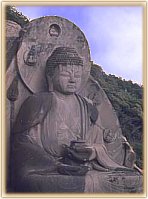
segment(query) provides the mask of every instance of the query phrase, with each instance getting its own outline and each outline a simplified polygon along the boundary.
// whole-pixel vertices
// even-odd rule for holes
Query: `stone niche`
[[[135,192],[143,192],[142,175],[140,170],[134,163],[135,155],[130,145],[122,134],[119,122],[115,112],[109,100],[100,85],[90,76],[91,64],[90,49],[84,34],[75,24],[64,18],[55,16],[48,16],[33,20],[22,28],[14,22],[8,21],[6,26],[7,48],[7,66],[6,77],[7,101],[6,105],[7,133],[7,141],[8,149],[7,160],[8,170],[7,174],[8,183],[7,190],[10,192],[44,192],[48,193],[55,192],[78,192],[114,193],[124,192],[128,193]],[[124,168],[122,169],[111,169],[102,170],[96,166],[96,168],[89,171],[84,175],[68,175],[49,171],[46,164],[46,170],[43,156],[48,156],[45,150],[37,162],[41,162],[42,167],[40,168],[40,172],[36,172],[37,164],[32,169],[32,173],[27,173],[28,169],[22,171],[22,177],[16,177],[15,186],[11,185],[15,177],[11,173],[11,164],[13,157],[10,156],[14,143],[13,134],[16,130],[14,126],[17,116],[22,105],[29,96],[35,95],[38,93],[44,93],[48,92],[48,87],[47,80],[45,77],[45,72],[46,62],[49,56],[53,53],[55,49],[60,47],[71,48],[75,49],[79,56],[83,61],[83,66],[81,86],[76,92],[86,103],[91,104],[92,110],[97,110],[98,116],[95,122],[100,125],[99,128],[102,133],[102,144],[106,151],[108,159],[104,160],[112,161]],[[37,153],[41,154],[44,149],[32,148],[26,145],[26,147],[22,152],[21,157],[27,155],[27,161],[22,160],[22,162],[17,168],[21,170],[23,168],[29,168],[28,164],[34,159],[33,165],[35,164]],[[100,162],[102,158],[101,152],[102,148],[99,150],[97,146],[97,154],[101,155]],[[92,115],[95,115],[95,111],[92,111]],[[17,159],[15,164],[19,164]],[[18,147],[20,143],[16,146]]]

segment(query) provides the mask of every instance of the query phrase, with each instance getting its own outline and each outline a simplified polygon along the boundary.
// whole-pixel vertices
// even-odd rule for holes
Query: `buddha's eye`
[[[60,76],[69,77],[71,75],[67,72],[64,72],[60,73]]]

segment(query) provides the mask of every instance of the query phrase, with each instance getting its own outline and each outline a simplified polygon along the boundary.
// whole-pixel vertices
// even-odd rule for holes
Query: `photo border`
[[[2,182],[1,193],[2,199],[3,197],[14,198],[52,198],[99,198],[120,198],[122,194],[122,198],[133,198],[146,197],[147,187],[147,181],[146,183],[147,175],[147,168],[146,170],[147,162],[147,158],[146,156],[147,148],[146,144],[147,140],[146,129],[147,131],[147,103],[146,105],[147,99],[147,67],[146,69],[147,60],[146,55],[147,57],[147,1],[131,1],[133,2],[127,0],[123,1],[81,1],[77,0],[70,2],[69,0],[61,1],[58,0],[50,1],[39,2],[39,0],[30,2],[29,0],[23,1],[14,0],[12,1],[3,1],[1,4],[1,19],[2,23],[1,30],[1,41],[2,46],[1,57],[1,69],[0,73],[1,77],[1,100],[0,115],[2,123],[1,124],[1,147],[1,176]],[[5,8],[7,5],[18,6],[75,6],[143,6],[143,69],[142,67],[143,73],[143,84],[144,92],[143,96],[144,102],[144,137],[143,141],[144,145],[143,149],[144,159],[144,193],[40,193],[6,193],[6,136],[6,120],[5,122],[6,114],[6,102],[5,98],[6,94],[5,83],[5,70],[6,56],[5,58],[6,53],[5,38],[6,38],[5,33],[5,29],[6,25],[5,20]]]

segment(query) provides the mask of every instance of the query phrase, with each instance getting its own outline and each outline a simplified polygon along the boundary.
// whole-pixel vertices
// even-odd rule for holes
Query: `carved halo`
[[[17,53],[17,62],[18,70],[22,79],[24,83],[30,91],[34,93],[38,92],[47,91],[47,84],[45,76],[45,68],[46,62],[48,58],[57,47],[70,47],[75,49],[79,55],[83,60],[83,64],[82,87],[86,84],[90,73],[90,68],[91,64],[90,59],[90,53],[88,43],[82,31],[74,24],[66,19],[60,17],[54,16],[50,16],[44,17],[31,21],[25,28],[25,32],[23,36],[21,45]],[[54,32],[50,32],[51,27],[55,28]]]

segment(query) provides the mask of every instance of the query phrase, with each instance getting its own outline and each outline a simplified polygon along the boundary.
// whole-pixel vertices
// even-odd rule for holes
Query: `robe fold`
[[[129,171],[121,164],[110,157],[103,141],[103,128],[97,122],[99,115],[97,109],[93,105],[83,98],[75,94],[72,101],[70,98],[68,106],[66,101],[60,98],[53,92],[50,93],[41,93],[33,95],[24,102],[20,110],[14,126],[13,133],[11,140],[12,145],[11,164],[11,185],[13,186],[13,190],[17,192],[97,192],[101,193],[114,192],[141,192],[142,188],[142,177],[134,171]],[[55,169],[57,162],[62,157],[62,144],[70,145],[71,140],[77,140],[80,139],[86,140],[86,143],[95,149],[96,157],[95,164],[97,165],[94,170],[90,171],[84,176],[73,176],[59,175]],[[106,168],[106,172],[101,170],[102,168]],[[115,171],[116,168],[121,169],[120,171]]]

